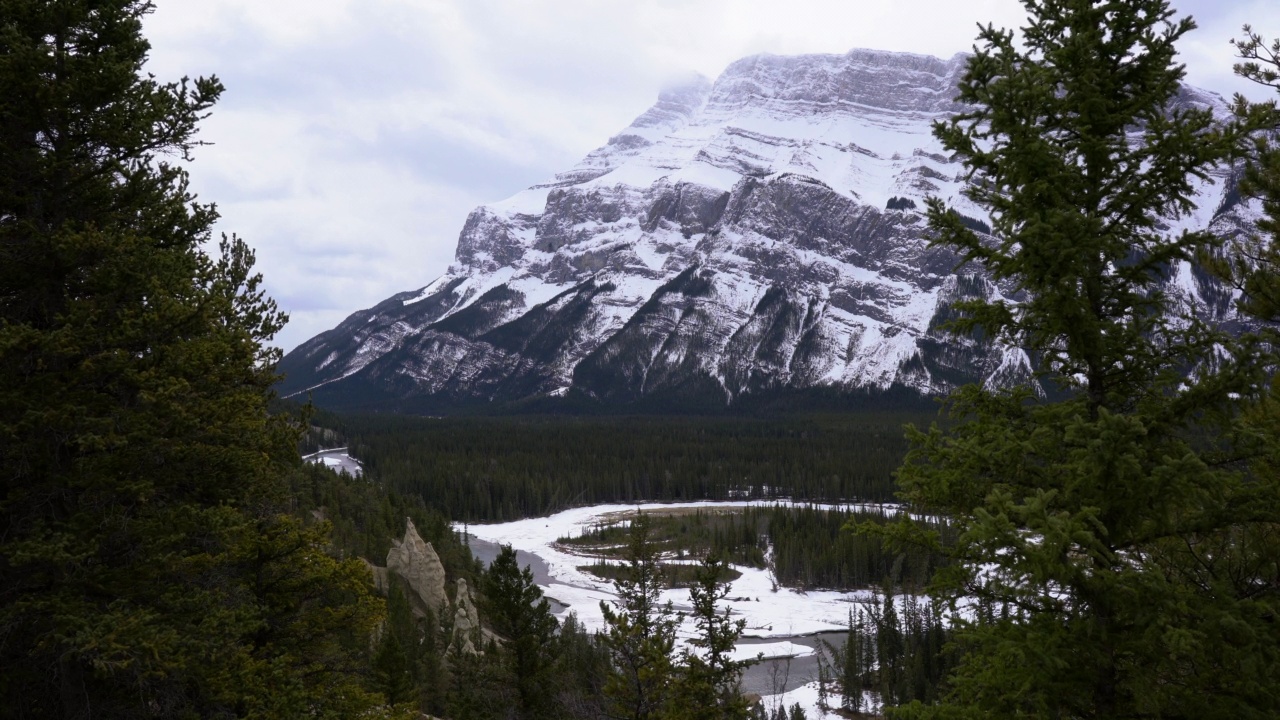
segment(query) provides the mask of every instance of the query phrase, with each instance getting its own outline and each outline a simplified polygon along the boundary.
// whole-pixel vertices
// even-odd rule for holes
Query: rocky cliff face
[[[469,405],[568,395],[621,404],[656,398],[695,398],[720,405],[771,392],[811,388],[885,390],[897,385],[925,395],[945,392],[963,382],[1011,383],[1029,376],[1028,359],[1019,349],[948,338],[938,329],[952,302],[961,297],[1010,293],[973,270],[956,271],[956,257],[926,244],[923,199],[938,195],[982,228],[983,214],[960,195],[962,171],[931,136],[931,123],[957,111],[951,99],[965,60],[857,50],[841,56],[749,57],[731,65],[713,84],[701,78],[663,92],[656,105],[570,170],[504,201],[475,209],[460,233],[455,264],[435,282],[360,312],[285,356],[283,395],[312,392],[320,405],[434,412]],[[1233,201],[1227,169],[1200,187],[1199,210],[1169,229],[1208,228],[1230,235],[1250,226],[1249,209]],[[1230,295],[1201,273],[1184,266],[1170,272],[1170,287],[1211,314],[1226,316]],[[1223,107],[1219,97],[1188,88],[1180,103]]]

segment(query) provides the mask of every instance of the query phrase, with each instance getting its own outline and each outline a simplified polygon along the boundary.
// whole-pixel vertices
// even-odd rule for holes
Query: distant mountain
[[[970,380],[1003,385],[1030,377],[1027,356],[1019,349],[948,337],[938,328],[956,298],[1008,294],[971,267],[957,272],[953,253],[926,247],[923,199],[938,195],[985,230],[984,214],[960,195],[964,172],[931,135],[931,124],[958,110],[952,99],[967,56],[947,60],[911,54],[856,50],[844,55],[754,56],[732,63],[713,84],[703,77],[663,92],[655,105],[575,167],[504,201],[474,209],[460,233],[455,262],[446,274],[421,289],[399,294],[300,345],[283,359],[283,395],[312,394],[320,406],[432,413],[557,397],[610,406],[669,403],[713,407],[799,391],[860,396],[888,391],[935,396]],[[1252,223],[1226,169],[1199,189],[1199,210],[1181,223],[1233,235]],[[1214,317],[1227,319],[1231,295],[1202,272],[1183,266],[1170,272],[1170,287]],[[1226,110],[1221,97],[1187,87],[1178,103]]]

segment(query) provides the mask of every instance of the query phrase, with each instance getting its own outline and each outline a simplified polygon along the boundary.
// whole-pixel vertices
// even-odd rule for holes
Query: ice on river
[[[621,504],[574,508],[551,516],[504,523],[466,526],[466,532],[481,540],[508,545],[540,557],[548,566],[551,582],[541,585],[543,592],[565,606],[560,615],[573,611],[588,629],[604,629],[600,602],[616,599],[613,585],[577,568],[592,561],[555,546],[557,538],[578,535],[596,525],[635,511],[655,512],[672,509],[725,508],[779,505],[779,501],[766,501]],[[733,617],[747,620],[743,638],[779,638],[845,629],[853,605],[871,599],[868,592],[811,591],[803,592],[777,586],[768,570],[734,565],[742,575],[732,582],[727,598]],[[757,645],[748,655],[764,650],[767,658],[808,653],[812,649],[787,643]],[[671,589],[663,592],[663,601],[670,600],[678,611],[689,612],[691,605],[688,589]],[[824,505],[813,506],[836,509],[891,509],[891,505]],[[687,617],[678,632],[682,638],[692,637],[696,628]],[[463,532],[461,523],[454,528]]]

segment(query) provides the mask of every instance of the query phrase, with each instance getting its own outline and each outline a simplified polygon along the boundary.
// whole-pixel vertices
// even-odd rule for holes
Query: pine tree
[[[531,569],[527,565],[522,571],[518,565],[516,553],[510,545],[505,545],[500,551],[483,578],[482,595],[485,613],[495,632],[503,638],[519,700],[519,718],[555,717],[553,686],[549,675],[555,659],[552,653],[555,647],[553,641],[557,624],[550,611],[549,604],[534,581]]]
[[[1280,236],[1280,114],[1275,101],[1251,104],[1242,95],[1235,98],[1235,109],[1238,116],[1249,120],[1251,125],[1263,129],[1250,138],[1245,169],[1239,188],[1241,196],[1261,200],[1263,215],[1258,221],[1259,237],[1246,238],[1232,255],[1219,259],[1213,268],[1241,291],[1240,309],[1248,315],[1273,322],[1280,318],[1280,247],[1275,242]],[[1244,38],[1232,41],[1242,61],[1233,67],[1237,75],[1260,85],[1280,91],[1280,38],[1269,43],[1249,26],[1244,25]],[[1274,340],[1274,335],[1264,328],[1269,340]]]
[[[563,709],[566,717],[585,718],[603,718],[605,701],[604,685],[610,669],[610,657],[599,633],[589,633],[571,611],[565,618],[556,639],[556,665],[554,673],[557,678],[558,705]]]
[[[381,609],[365,569],[327,557],[324,527],[306,528],[283,513],[288,471],[297,464],[295,424],[266,412],[278,352],[264,345],[285,321],[252,272],[253,253],[235,237],[206,253],[216,210],[194,200],[178,160],[189,160],[197,125],[223,91],[215,77],[163,84],[142,71],[148,49],[140,27],[152,4],[139,0],[4,0],[0,2],[0,462],[5,474],[0,519],[0,717],[351,716],[375,703],[355,674]]]
[[[842,655],[842,671],[841,675],[842,707],[846,711],[861,712],[863,703],[864,669],[863,663],[864,653],[864,629],[862,612],[860,608],[849,612],[847,633]]]
[[[616,609],[605,602],[600,603],[606,625],[605,642],[613,659],[613,672],[606,682],[605,691],[612,704],[609,716],[631,720],[654,720],[666,713],[672,673],[675,633],[679,621],[670,604],[659,601],[664,584],[657,551],[649,539],[650,519],[641,512],[632,522],[624,575],[614,582],[618,597]]]
[[[447,682],[448,677],[443,661],[444,649],[448,644],[440,623],[431,608],[426,608],[424,617],[419,620],[417,624],[421,640],[415,655],[418,674],[416,678],[421,700],[421,707],[428,715],[443,716],[448,691]]]
[[[1221,241],[1205,233],[1169,230],[1193,204],[1197,182],[1233,153],[1241,129],[1217,125],[1208,110],[1175,106],[1183,69],[1175,63],[1175,43],[1195,25],[1176,19],[1164,0],[1101,3],[1090,0],[1024,0],[1029,16],[1021,37],[987,26],[959,88],[966,111],[934,128],[942,144],[969,168],[968,197],[991,214],[991,238],[976,234],[937,198],[928,203],[935,240],[989,271],[1005,299],[961,303],[957,332],[979,331],[1027,351],[1044,390],[964,387],[949,400],[956,427],[913,434],[913,449],[899,475],[905,497],[919,510],[955,518],[961,528],[952,566],[937,587],[943,598],[979,609],[955,615],[964,654],[944,705],[902,713],[914,717],[1268,717],[1280,701],[1274,563],[1248,544],[1277,528],[1276,478],[1243,474],[1239,436],[1230,429],[1262,383],[1257,341],[1235,344],[1162,288],[1176,267],[1219,251]]]
[[[510,718],[517,703],[517,694],[509,675],[502,666],[500,652],[495,645],[486,647],[482,653],[474,654],[464,651],[459,644],[452,644],[448,650],[446,659],[450,676],[445,715],[451,720],[494,720]]]
[[[745,624],[745,620],[731,620],[728,606],[721,612],[716,605],[728,595],[730,585],[725,578],[729,570],[729,564],[711,553],[700,564],[690,591],[697,636],[690,640],[691,649],[682,650],[672,689],[672,701],[666,717],[672,720],[747,720],[750,708],[741,691],[740,685],[743,672],[756,660],[733,660],[732,655]]]
[[[899,700],[902,675],[902,665],[905,648],[903,634],[896,607],[896,600],[890,587],[886,587],[883,597],[883,604],[876,619],[876,632],[875,643],[881,701],[885,706],[892,706]]]
[[[420,644],[420,633],[408,601],[398,583],[393,583],[387,593],[387,614],[372,662],[374,675],[379,689],[389,705],[410,704],[417,706],[419,698],[418,688],[421,681],[416,650]]]

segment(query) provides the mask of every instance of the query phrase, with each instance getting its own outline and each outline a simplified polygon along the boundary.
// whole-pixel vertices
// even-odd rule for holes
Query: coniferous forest
[[[881,526],[901,519],[898,514],[882,509],[839,510],[809,506],[775,506],[726,509],[702,509],[648,512],[648,541],[667,557],[676,561],[713,555],[737,565],[769,569],[778,585],[800,589],[869,589],[887,583],[923,590],[946,557],[919,547],[889,548],[879,534],[855,531],[862,524]],[[581,556],[598,559],[591,566],[593,573],[613,579],[617,566],[613,561],[623,554],[630,537],[630,520],[620,520],[561,538],[559,542]],[[678,583],[688,581],[679,565],[665,566],[669,580]],[[943,520],[928,523],[948,539],[952,533]]]
[[[891,503],[895,490],[893,475],[908,450],[902,427],[909,422],[928,422],[929,414],[891,414],[797,417],[775,419],[612,417],[543,417],[435,419],[388,416],[321,416],[316,421],[338,431],[355,456],[365,459],[369,471],[400,492],[420,497],[455,520],[476,522],[499,521],[543,515],[574,506],[613,502],[789,498],[802,501],[839,501],[850,498]]]
[[[933,131],[967,170],[967,196],[990,223],[928,200],[931,241],[980,266],[1009,291],[956,303],[949,330],[998,339],[1029,354],[1041,385],[1009,388],[964,386],[947,398],[942,417],[903,411],[745,418],[562,416],[438,418],[339,416],[274,401],[275,334],[287,319],[263,290],[248,243],[212,233],[217,207],[191,193],[185,165],[224,89],[215,76],[171,81],[147,73],[146,0],[0,0],[0,566],[0,718],[602,718],[640,720],[805,718],[803,707],[770,707],[742,690],[755,660],[733,654],[746,624],[726,609],[734,573],[766,565],[783,587],[860,589],[841,640],[819,639],[819,697],[844,718],[1273,718],[1280,714],[1280,251],[1280,109],[1238,98],[1228,119],[1201,108],[1170,110],[1184,75],[1176,50],[1194,24],[1163,1],[1026,0],[1027,20],[1018,32],[983,25],[958,90],[963,111]],[[801,506],[638,515],[560,540],[587,553],[614,590],[599,632],[557,615],[509,545],[487,566],[476,560],[452,523],[513,520],[597,502],[790,498]],[[1195,181],[1226,167],[1261,210],[1256,235],[1232,238],[1168,229],[1195,201]],[[1230,334],[1160,288],[1177,262],[1233,287],[1244,329]],[[1238,76],[1280,91],[1280,47],[1246,26],[1235,44]],[[366,465],[358,478],[301,462],[299,450],[345,443]],[[852,501],[894,504],[873,512],[803,505]],[[431,572],[392,572],[393,560],[414,553]],[[663,594],[674,584],[690,590],[679,611]]]

